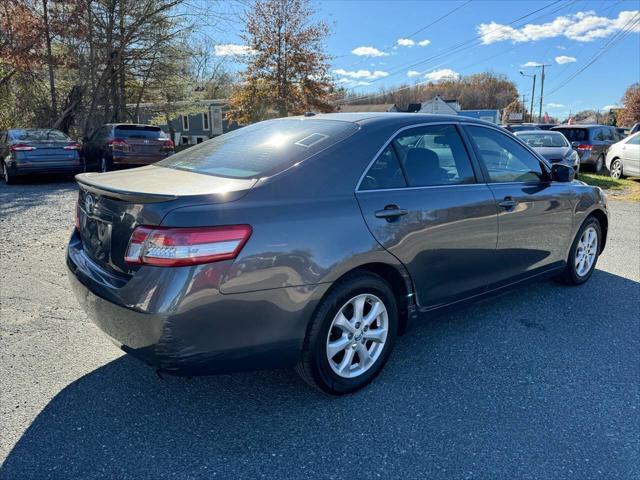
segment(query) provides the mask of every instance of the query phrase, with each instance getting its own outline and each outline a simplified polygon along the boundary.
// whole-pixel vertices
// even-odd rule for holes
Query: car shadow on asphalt
[[[598,270],[588,284],[574,289],[543,280],[505,295],[451,310],[412,325],[407,334],[399,340],[390,362],[377,380],[364,391],[334,399],[305,386],[290,370],[257,372],[186,379],[171,376],[162,381],[148,367],[125,355],[71,383],[54,397],[23,434],[0,470],[0,478],[191,478],[285,477],[342,477],[475,478],[558,478],[570,470],[576,478],[589,478],[602,471],[601,478],[630,478],[638,473],[637,435],[640,428],[637,412],[639,350],[638,305],[640,283]]]

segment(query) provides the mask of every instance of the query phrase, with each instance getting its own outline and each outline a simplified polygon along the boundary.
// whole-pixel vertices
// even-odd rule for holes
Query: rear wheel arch
[[[412,295],[414,291],[412,283],[408,273],[401,271],[402,267],[380,262],[374,262],[359,265],[348,271],[343,274],[332,283],[336,284],[346,277],[355,275],[359,273],[371,273],[379,277],[384,280],[393,292],[398,308],[398,334],[401,335],[406,331],[411,309],[413,305]],[[324,295],[329,295],[332,289],[330,288]]]

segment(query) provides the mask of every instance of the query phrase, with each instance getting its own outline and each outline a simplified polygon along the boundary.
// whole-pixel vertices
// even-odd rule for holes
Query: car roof
[[[583,128],[587,129],[589,128],[593,128],[612,127],[608,125],[595,124],[581,125],[583,124],[579,125],[559,125],[555,127],[552,128],[555,130],[560,129],[579,128]]]
[[[446,122],[461,122],[498,127],[495,123],[460,115],[443,115],[419,113],[391,112],[354,112],[352,113],[337,113],[317,114],[312,116],[296,117],[286,117],[289,118],[299,118],[325,120],[336,120],[368,125],[371,124],[398,125],[427,123]]]
[[[145,124],[131,123],[125,123],[119,122],[121,123],[110,123],[104,124],[104,126],[113,127],[128,127],[132,126],[139,127],[146,127],[161,128],[156,125]]]
[[[562,135],[560,132],[549,130],[535,129],[537,130],[525,130],[514,132],[514,135],[523,134],[535,134],[539,135],[552,134],[557,134]]]

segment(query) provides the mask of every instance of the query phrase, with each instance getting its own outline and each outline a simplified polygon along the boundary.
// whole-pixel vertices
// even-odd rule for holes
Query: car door
[[[621,156],[623,160],[623,171],[625,174],[636,175],[640,175],[640,134],[636,134],[621,146]]]
[[[385,145],[362,178],[356,191],[356,195],[366,222],[375,239],[406,266],[414,283],[419,309],[426,309],[451,302],[484,291],[487,285],[486,271],[495,259],[497,236],[497,212],[493,196],[487,185],[477,181],[476,173],[456,123],[432,124],[404,129]]]
[[[498,212],[498,239],[497,252],[500,262],[495,267],[493,280],[496,285],[509,283],[559,265],[566,260],[566,253],[571,242],[572,222],[572,201],[575,195],[570,183],[551,182],[548,167],[530,150],[515,139],[494,128],[467,124],[465,127],[497,204]]]

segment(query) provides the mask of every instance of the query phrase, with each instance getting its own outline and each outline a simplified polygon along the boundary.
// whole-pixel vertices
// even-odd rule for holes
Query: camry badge
[[[93,211],[95,207],[95,199],[93,195],[89,194],[88,193],[85,197],[84,203],[85,209],[88,214],[93,214]]]

